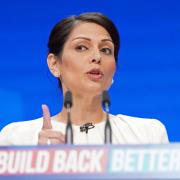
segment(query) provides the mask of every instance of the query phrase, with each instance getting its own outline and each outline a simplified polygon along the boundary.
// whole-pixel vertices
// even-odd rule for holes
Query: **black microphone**
[[[85,131],[87,135],[89,129],[91,129],[95,127],[92,123],[87,123],[81,126],[80,127],[80,131],[83,132]]]
[[[105,108],[109,111],[110,101],[110,99],[107,91],[103,91],[102,96],[102,102]]]
[[[69,91],[68,90],[65,94],[64,107],[67,108],[67,109],[72,107],[72,93]]]
[[[105,139],[105,144],[111,144],[112,142],[112,132],[111,125],[109,119],[109,113],[110,99],[107,91],[103,91],[102,96],[102,103],[105,109],[106,113],[106,120],[105,129],[104,134],[105,132],[105,137],[104,141]]]
[[[67,122],[65,136],[65,143],[68,144],[73,144],[73,131],[71,121],[70,111],[73,103],[72,102],[72,93],[69,91],[68,91],[65,93],[64,106],[67,110]]]

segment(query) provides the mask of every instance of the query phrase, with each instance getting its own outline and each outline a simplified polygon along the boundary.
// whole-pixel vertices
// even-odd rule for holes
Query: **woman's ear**
[[[47,58],[47,62],[50,72],[56,77],[60,77],[60,64],[58,59],[57,56],[53,55],[55,54],[50,53]]]

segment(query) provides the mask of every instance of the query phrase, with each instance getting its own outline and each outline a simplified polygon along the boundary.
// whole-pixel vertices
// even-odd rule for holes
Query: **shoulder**
[[[39,118],[37,119],[24,121],[16,122],[11,123],[4,127],[1,132],[12,131],[26,131],[28,129],[33,129],[32,127],[36,128],[40,126],[42,126],[42,118]]]
[[[38,118],[38,119],[26,121],[16,122],[11,123],[6,126],[1,130],[0,135],[0,145],[10,145],[22,143],[23,144],[25,144],[21,141],[26,142],[24,141],[29,142],[29,139],[32,139],[33,142],[33,137],[35,133],[41,129],[42,125],[42,118]],[[34,143],[29,143],[32,144]]]
[[[133,125],[139,128],[144,127],[149,127],[147,128],[151,127],[154,128],[152,127],[159,128],[164,128],[163,122],[162,124],[159,120],[155,119],[147,118],[143,118],[130,116],[119,114],[118,115],[114,116],[118,119],[125,122],[130,125]]]
[[[149,143],[168,143],[168,138],[166,129],[163,123],[156,119],[144,118],[135,117],[119,114],[114,116],[113,120],[117,125],[126,127],[132,130],[135,135],[142,139],[144,138],[148,139]]]

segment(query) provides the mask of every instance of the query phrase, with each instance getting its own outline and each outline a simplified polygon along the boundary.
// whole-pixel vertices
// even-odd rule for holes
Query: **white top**
[[[165,126],[159,121],[155,119],[148,119],[132,117],[124,115],[110,115],[110,121],[112,129],[112,140],[113,144],[148,144],[167,143],[169,142]],[[42,117],[37,119],[29,121],[18,122],[12,123],[4,127],[0,133],[0,145],[37,145],[38,141],[38,134],[41,130],[43,121]],[[80,126],[76,125],[73,125],[74,144],[104,144],[104,133],[105,121],[97,123],[94,128],[89,130],[88,133],[80,131]],[[58,130],[64,134],[65,132],[66,124],[52,119],[52,126],[54,130]]]

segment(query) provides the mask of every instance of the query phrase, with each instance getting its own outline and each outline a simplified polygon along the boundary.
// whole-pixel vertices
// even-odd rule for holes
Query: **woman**
[[[71,119],[73,126],[74,144],[104,144],[104,131],[106,115],[101,106],[101,96],[102,91],[108,89],[111,85],[113,76],[115,72],[118,57],[119,43],[120,39],[116,28],[112,22],[105,16],[99,13],[86,13],[79,16],[72,16],[65,19],[56,24],[52,30],[50,35],[48,44],[49,52],[47,59],[48,66],[52,74],[58,78],[60,86],[62,89],[64,95],[69,89],[73,95],[73,106],[71,110]],[[1,145],[26,145],[61,144],[65,142],[65,132],[67,116],[67,112],[64,108],[56,115],[50,118],[50,113],[48,108],[46,105],[42,105],[43,117],[35,120],[23,122],[11,123],[3,129],[0,135],[0,141]],[[157,120],[137,118],[123,115],[110,115],[110,121],[112,129],[112,140],[113,144],[167,143],[168,141],[166,130],[163,124]],[[80,131],[80,126],[86,123],[91,123],[95,126],[86,133]]]

